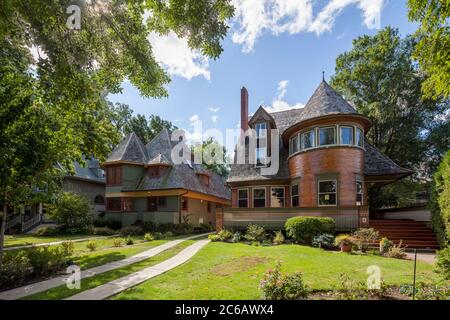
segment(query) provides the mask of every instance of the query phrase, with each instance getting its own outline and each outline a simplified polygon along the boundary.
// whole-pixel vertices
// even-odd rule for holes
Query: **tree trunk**
[[[6,226],[6,216],[7,212],[6,195],[4,198],[3,208],[3,212],[1,225],[0,232],[0,268],[2,267],[3,263],[3,254],[4,242],[4,238]]]

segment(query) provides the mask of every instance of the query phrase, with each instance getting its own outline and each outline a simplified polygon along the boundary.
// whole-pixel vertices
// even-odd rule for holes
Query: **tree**
[[[203,143],[198,143],[192,147],[193,154],[202,154],[202,163],[207,169],[212,171],[223,177],[227,177],[229,173],[229,167],[226,163],[230,163],[227,154],[226,148],[210,137],[202,142]],[[220,159],[220,161],[215,161],[218,160]]]
[[[171,131],[178,129],[177,127],[173,125],[170,121],[164,120],[156,115],[151,115],[148,120],[144,115],[138,114],[135,116],[131,116],[125,124],[123,128],[123,134],[125,135],[134,132],[141,140],[145,145],[149,142],[158,134],[165,128]]]
[[[163,97],[167,95],[166,85],[170,79],[154,58],[148,38],[150,32],[161,34],[173,32],[180,37],[187,37],[190,48],[200,50],[204,55],[216,59],[222,51],[221,42],[227,31],[226,20],[233,15],[233,9],[228,0],[191,0],[181,1],[135,0],[85,1],[53,0],[49,1],[3,0],[0,9],[0,65],[2,69],[0,73],[0,131],[0,190],[4,212],[8,203],[20,201],[20,194],[31,194],[39,186],[44,186],[62,171],[70,170],[73,160],[82,161],[82,155],[91,155],[103,160],[119,137],[116,130],[108,120],[109,110],[104,98],[107,94],[120,92],[122,82],[126,78],[146,97]],[[81,11],[81,26],[80,30],[68,28],[67,21],[72,18],[65,12],[72,4],[77,4]],[[2,262],[3,244],[6,214],[3,214],[0,235],[0,267]],[[37,59],[32,58],[29,47],[39,54]],[[57,162],[63,170],[55,170]]]
[[[438,98],[441,96],[450,97],[450,60],[450,29],[449,25],[450,11],[450,5],[448,0],[408,0],[409,14],[409,20],[415,22],[419,22],[420,26],[416,34],[418,42],[414,51],[414,57],[419,63],[422,69],[426,72],[429,77],[423,82],[423,92],[426,97]]]
[[[64,192],[58,196],[54,204],[50,208],[50,215],[56,222],[58,230],[64,233],[75,234],[85,232],[92,226],[93,219],[92,218],[91,208],[88,200],[84,196],[69,192]]]
[[[359,112],[369,117],[372,122],[372,126],[367,136],[368,141],[400,165],[411,168],[417,167],[423,162],[427,150],[435,147],[426,144],[437,140],[429,138],[431,132],[437,133],[436,129],[441,124],[438,120],[450,107],[449,100],[433,100],[421,97],[421,85],[428,78],[418,70],[411,57],[414,46],[414,40],[410,37],[401,40],[396,29],[387,27],[373,36],[363,36],[353,40],[353,47],[350,51],[338,56],[336,60],[336,73],[332,78],[331,84],[336,89],[347,99],[353,102]]]

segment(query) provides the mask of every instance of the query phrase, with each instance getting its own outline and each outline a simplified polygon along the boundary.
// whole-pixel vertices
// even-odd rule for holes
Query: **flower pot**
[[[340,246],[341,252],[351,252],[352,250],[352,244],[350,243],[341,243]]]

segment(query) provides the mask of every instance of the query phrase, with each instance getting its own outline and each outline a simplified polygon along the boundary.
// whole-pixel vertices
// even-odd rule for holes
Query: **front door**
[[[148,197],[148,211],[153,212],[153,211],[157,211],[157,197]]]

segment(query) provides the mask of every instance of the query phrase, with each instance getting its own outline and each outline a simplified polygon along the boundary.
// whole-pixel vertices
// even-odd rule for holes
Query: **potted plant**
[[[340,247],[341,252],[351,252],[352,250],[353,240],[351,236],[347,234],[343,234],[338,236],[335,238],[335,245]]]

